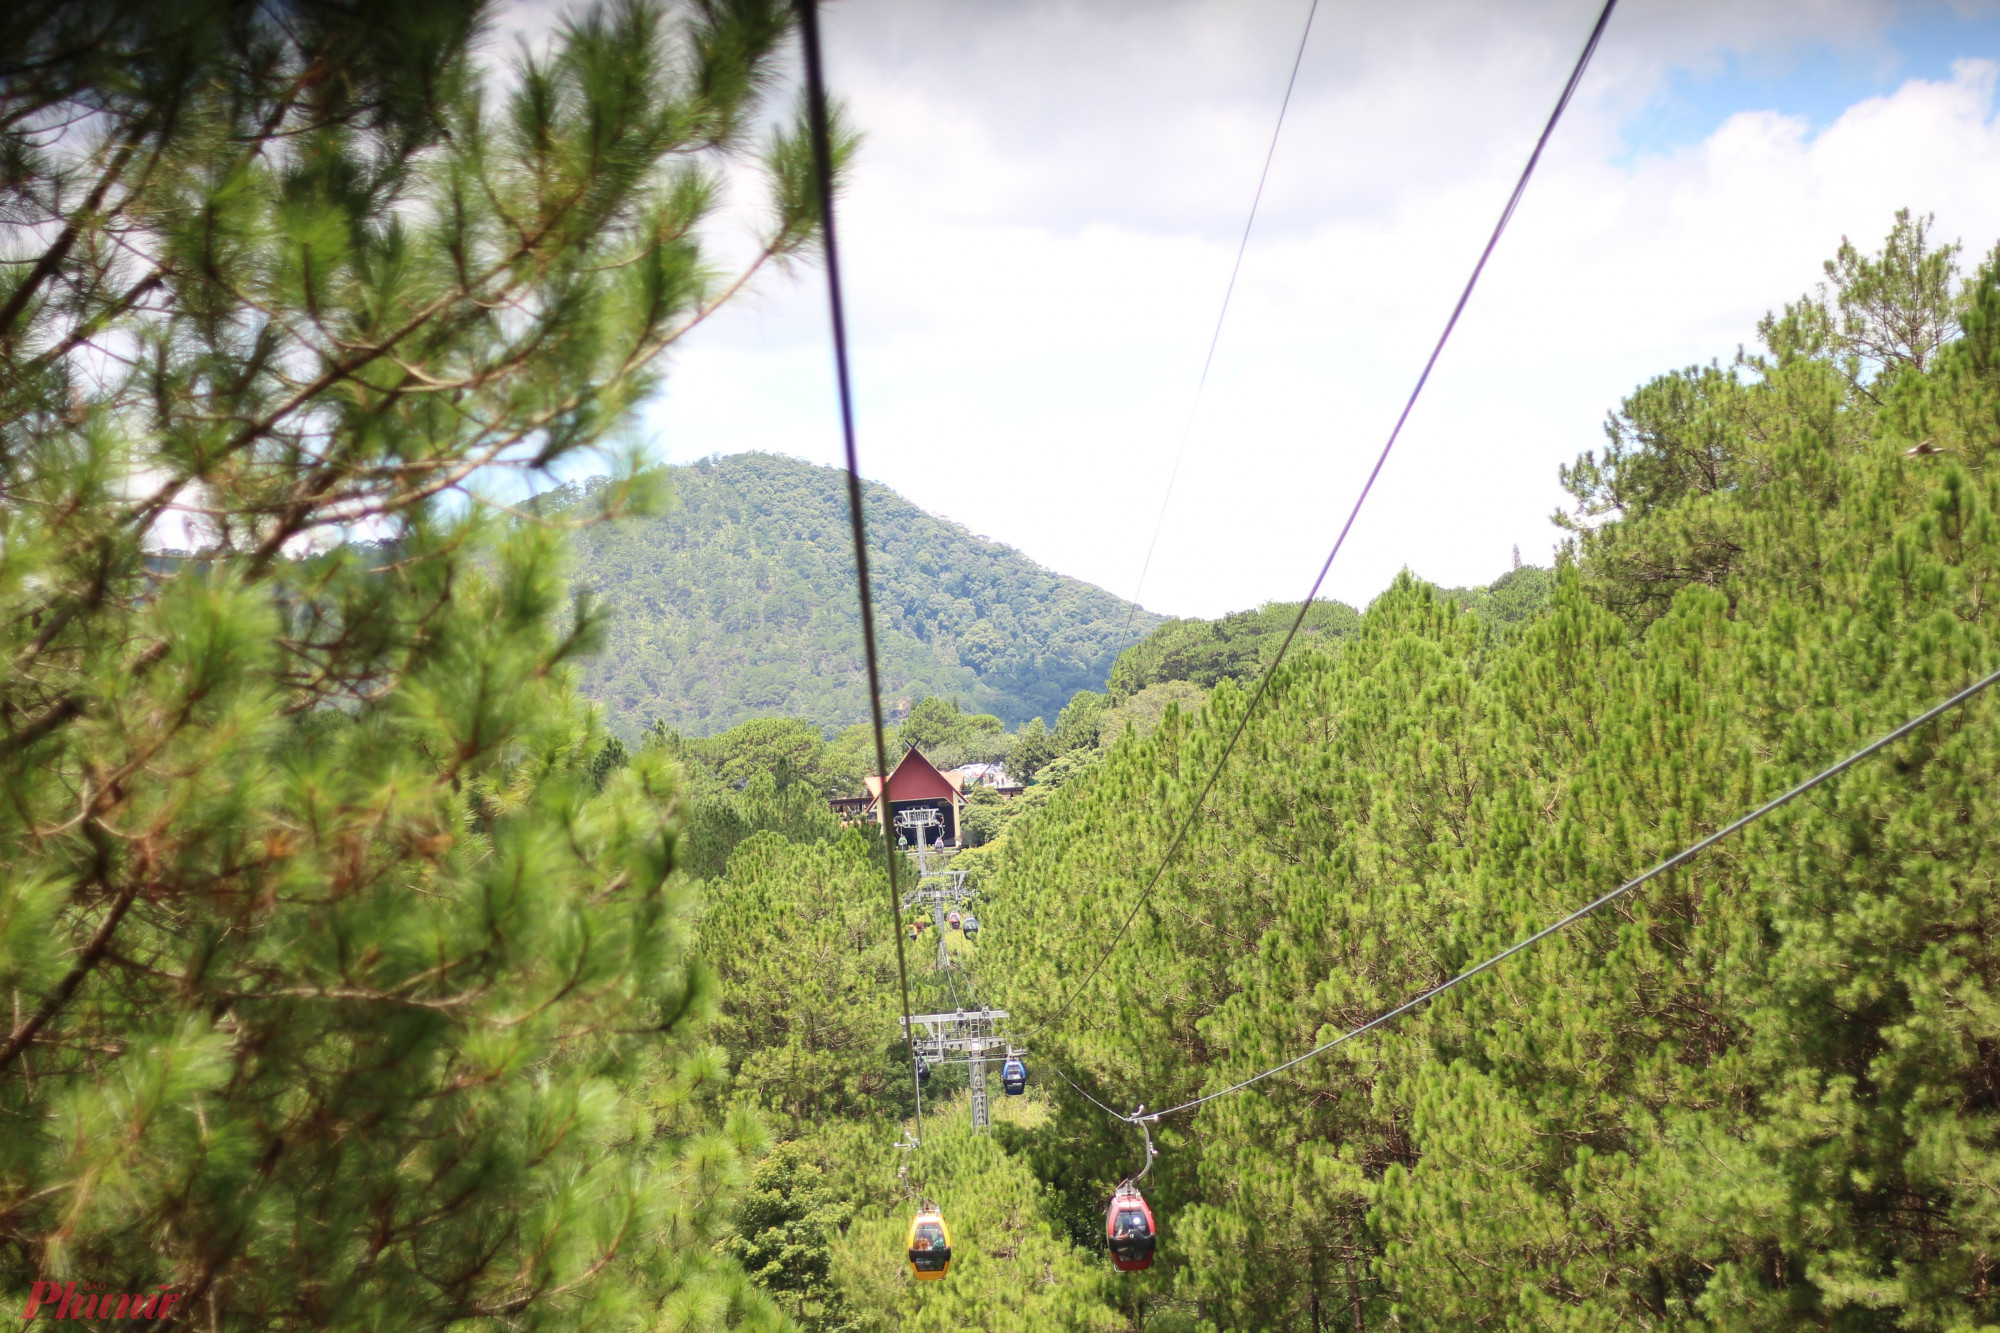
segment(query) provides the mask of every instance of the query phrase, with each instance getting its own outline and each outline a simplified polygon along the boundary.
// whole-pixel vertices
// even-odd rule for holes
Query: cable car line
[[[1133,1123],[1128,1117],[1100,1101],[1072,1079],[1057,1066],[1048,1065],[1051,1070],[1081,1096],[1107,1114],[1127,1123]]]
[[[1994,671],[1856,751],[1610,891],[1485,960],[1339,1036],[1229,1086],[1155,1112],[1124,1115],[1109,1109],[1057,1070],[1062,1078],[1090,1101],[1122,1121],[1143,1128],[1160,1120],[1244,1090],[1390,1023],[1625,896],[1781,808],[1935,720],[1961,707],[2000,680],[2000,671]]]
[[[1977,697],[2000,681],[1998,669],[1852,753],[1557,920],[1438,984],[1326,1042],[1229,1085],[1154,1112],[1141,1103],[1129,1114],[1114,1111],[1057,1068],[1057,1075],[1094,1106],[1143,1133],[1145,1159],[1140,1171],[1120,1182],[1106,1211],[1106,1244],[1120,1272],[1152,1266],[1158,1229],[1139,1187],[1158,1155],[1149,1131],[1165,1119],[1235,1094],[1387,1026],[1638,890]],[[1095,962],[1036,1033],[1064,1020],[1115,950],[1171,865],[1283,662],[1457,326],[1601,40],[1617,0],[1605,0],[1592,31],[1502,212],[1300,609],[1249,696],[1218,758],[1134,905]],[[798,0],[807,83],[809,127],[825,256],[856,569],[878,770],[888,774],[884,715],[835,224],[832,146],[815,0]],[[934,1201],[921,1197],[906,1240],[911,1277],[922,1282],[945,1278],[953,1255],[950,1233]],[[905,1031],[914,1032],[893,830],[882,817]],[[1207,377],[1276,146],[1275,131],[1195,396]],[[923,1063],[913,1042],[910,1049],[917,1110],[915,1141],[897,1146],[911,1150],[921,1143]],[[1278,120],[1281,130],[1317,5],[1313,0]],[[1003,1083],[1027,1072],[1010,1050]],[[1167,486],[1169,500],[1180,465],[1179,454]],[[947,982],[957,1003],[957,989],[947,969]]]
[[[1329,552],[1270,664],[1261,674],[1218,759],[1175,832],[1145,888],[1089,972],[1068,992],[1052,1017],[1038,1024],[1030,1036],[1062,1022],[1128,931],[1170,865],[1217,782],[1309,612],[1403,430],[1523,196],[1547,146],[1574,95],[1607,26],[1618,0],[1606,0],[1583,48],[1497,222]]]
[[[885,784],[881,798],[883,832],[905,1032],[910,1031],[911,1002],[897,871],[899,856],[888,817],[886,742],[861,480],[859,473],[849,357],[835,223],[834,180],[828,106],[818,25],[817,0],[797,0],[807,87],[808,114],[816,192],[819,205],[850,512],[851,538],[855,562],[877,766]],[[913,1046],[910,1051],[913,1090],[916,1098],[916,1141],[922,1142],[922,1064]]]
[[[807,87],[808,127],[824,251],[854,555],[878,772],[888,774],[885,724],[854,416],[851,372],[835,220],[834,165],[816,0],[797,0]],[[1607,25],[1617,0],[1607,0],[1533,152],[1304,602],[1249,699],[1225,746],[1136,903],[1086,976],[1066,996],[1051,1022],[1062,1021],[1108,959],[1174,859],[1305,620],[1522,197]],[[1106,1211],[1106,1243],[1120,1272],[1151,1267],[1158,1233],[1155,1222],[1138,1186],[1156,1157],[1149,1127],[1160,1119],[1242,1089],[1390,1020],[1522,949],[1700,850],[1706,842],[1540,934],[1347,1036],[1233,1086],[1161,1112],[1147,1113],[1142,1102],[1131,1115],[1109,1114],[1142,1130],[1147,1158],[1139,1174],[1120,1183]],[[1225,295],[1140,579],[1143,587],[1234,289],[1318,6],[1313,0]],[[924,1197],[907,1235],[907,1254],[913,1279],[940,1280],[949,1271],[950,1234],[935,1203]],[[914,1034],[894,832],[881,818],[906,1038]],[[913,1040],[909,1047],[916,1112],[914,1148],[922,1143],[923,1060]],[[1021,1090],[1027,1072],[1010,1050],[1002,1081],[1010,1095]],[[1809,785],[1766,808],[1774,809]],[[1761,810],[1716,838],[1761,815]]]
[[[1315,19],[1319,0],[1311,0],[1267,151],[1210,340],[1178,448],[1160,504],[1121,638],[1128,635],[1142,594],[1191,435],[1259,208]]]

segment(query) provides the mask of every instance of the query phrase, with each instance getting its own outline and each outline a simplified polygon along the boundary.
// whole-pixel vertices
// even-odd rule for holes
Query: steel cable
[[[1253,229],[1315,19],[1319,0],[1311,0],[1262,168],[1212,333],[1195,391],[1145,555],[1121,638],[1127,637],[1137,610],[1191,435]]]
[[[1161,860],[1127,916],[1084,978],[1068,991],[1055,1013],[1032,1030],[1030,1036],[1062,1022],[1120,943],[1171,864],[1214,787],[1305,620],[1464,311],[1486,267],[1513,216],[1555,130],[1576,91],[1610,19],[1618,0],[1606,0],[1547,122],[1497,222],[1329,552],[1270,664],[1261,674],[1219,757],[1176,829]]]
[[[1161,1110],[1136,1116],[1112,1111],[1057,1070],[1058,1075],[1099,1108],[1127,1123],[1154,1122],[1240,1091],[1315,1058],[1398,1019],[1625,896],[1781,808],[1945,714],[1961,707],[2000,680],[1997,670],[1851,754],[1606,893],[1503,950],[1389,1010],[1300,1055],[1270,1067],[1226,1087]]]
[[[849,356],[835,222],[835,181],[829,112],[818,23],[817,0],[797,0],[807,87],[808,119],[825,262],[855,565],[878,771],[884,784],[878,799],[878,822],[882,827],[895,936],[905,1038],[909,1048],[916,1113],[916,1140],[922,1142],[922,1091],[919,1060],[913,1040],[912,1011],[897,871],[900,857],[887,814],[889,801],[884,714],[866,537],[862,482],[859,472]]]

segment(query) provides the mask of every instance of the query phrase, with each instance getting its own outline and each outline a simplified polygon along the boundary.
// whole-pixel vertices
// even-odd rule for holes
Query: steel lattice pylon
[[[989,1105],[986,1069],[987,1061],[983,1055],[974,1055],[968,1060],[971,1118],[975,1130],[984,1132],[989,1126]]]
[[[974,1128],[984,1132],[990,1125],[990,1100],[987,1084],[988,1062],[1026,1053],[1009,1041],[1003,1030],[1007,1011],[973,1006],[944,1014],[915,1015],[908,1033],[914,1053],[931,1065],[965,1063],[970,1077],[970,1107]],[[911,912],[928,909],[938,937],[938,968],[949,979],[956,966],[947,948],[947,910],[970,903],[978,892],[967,884],[968,872],[949,868],[931,869],[931,853],[919,845],[914,854],[918,864],[918,883],[903,894],[903,908]],[[955,1003],[958,992],[953,984]]]
[[[947,909],[968,902],[975,896],[976,891],[966,886],[967,872],[963,870],[931,870],[928,865],[929,854],[921,848],[916,853],[919,870],[917,885],[903,895],[903,909],[911,912],[928,907],[937,934],[938,968],[942,973],[954,967],[947,946]]]

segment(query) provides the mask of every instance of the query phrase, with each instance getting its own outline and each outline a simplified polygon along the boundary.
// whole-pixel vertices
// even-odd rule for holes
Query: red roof
[[[962,786],[955,771],[950,773],[939,772],[919,750],[911,748],[888,779],[890,804],[920,800],[935,799],[958,800],[962,791]],[[870,796],[879,798],[882,784],[880,777],[871,775],[864,779]]]

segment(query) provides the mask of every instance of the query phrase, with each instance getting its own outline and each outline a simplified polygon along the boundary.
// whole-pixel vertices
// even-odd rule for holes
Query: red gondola
[[[1154,1217],[1139,1188],[1139,1183],[1150,1171],[1157,1152],[1150,1135],[1150,1123],[1143,1102],[1126,1121],[1140,1129],[1144,1137],[1145,1159],[1140,1172],[1122,1182],[1114,1193],[1106,1212],[1106,1237],[1116,1270],[1123,1272],[1141,1271],[1152,1267],[1157,1241],[1157,1230]]]
[[[1141,1271],[1152,1267],[1156,1245],[1156,1230],[1153,1216],[1142,1194],[1135,1184],[1126,1182],[1114,1193],[1106,1214],[1106,1234],[1115,1269],[1122,1272]]]

